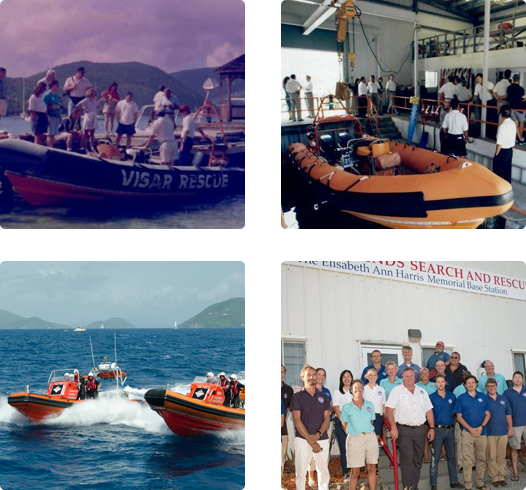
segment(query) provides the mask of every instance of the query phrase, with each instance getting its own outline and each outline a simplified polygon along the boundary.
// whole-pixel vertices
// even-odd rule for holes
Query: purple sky
[[[31,75],[50,67],[79,60],[110,62],[139,61],[158,67],[168,72],[208,66],[219,66],[244,53],[244,4],[241,0],[39,0],[0,0],[0,65],[7,68],[9,76]]]

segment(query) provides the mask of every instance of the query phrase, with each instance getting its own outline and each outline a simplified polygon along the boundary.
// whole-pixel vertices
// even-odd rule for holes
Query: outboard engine
[[[142,150],[132,148],[126,150],[126,160],[130,160],[134,163],[140,164],[144,163],[148,163],[149,159],[149,154],[148,154]]]

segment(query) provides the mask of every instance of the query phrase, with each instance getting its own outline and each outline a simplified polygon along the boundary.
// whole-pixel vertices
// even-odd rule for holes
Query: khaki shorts
[[[178,146],[176,140],[172,141],[167,141],[162,143],[160,147],[160,154],[161,162],[166,163],[171,162],[177,159],[178,155]]]
[[[379,454],[378,440],[375,433],[371,431],[371,433],[355,435],[348,435],[346,441],[347,467],[350,468],[360,468],[368,464],[378,464]]]
[[[521,447],[521,438],[523,438],[526,445],[526,426],[523,426],[519,427],[513,427],[513,435],[509,440],[510,448],[519,450]]]
[[[0,99],[0,117],[2,117],[6,116],[7,110],[7,101],[4,99]]]

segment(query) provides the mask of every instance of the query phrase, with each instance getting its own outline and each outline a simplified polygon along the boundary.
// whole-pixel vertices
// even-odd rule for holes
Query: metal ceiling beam
[[[449,12],[463,18],[463,19],[473,23],[474,19],[465,9],[461,9],[457,8],[452,5],[447,7],[442,1],[436,0],[419,0],[422,2],[431,6],[444,10],[444,12]],[[441,14],[435,14],[441,16],[444,14],[440,13]]]
[[[511,2],[503,4],[493,4],[491,11],[492,14],[507,10],[511,10],[516,8],[515,2]],[[484,7],[484,3],[478,4],[469,9],[470,12],[476,12],[480,9],[481,13],[475,15],[482,15],[482,11]],[[521,1],[522,5],[517,5],[517,12],[521,12],[525,10],[526,5]]]
[[[305,30],[303,34],[308,35],[309,34],[337,11],[336,8],[331,6],[333,0],[323,0],[323,2],[313,13],[306,21],[303,26]]]

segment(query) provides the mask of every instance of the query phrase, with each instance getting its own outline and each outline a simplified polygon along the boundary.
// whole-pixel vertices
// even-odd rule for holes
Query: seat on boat
[[[389,154],[390,150],[390,146],[389,141],[388,139],[382,139],[380,140],[376,140],[371,143],[371,149],[373,158],[374,157],[380,157],[378,156]]]
[[[119,160],[123,159],[119,150],[115,145],[109,144],[104,144],[102,143],[98,145],[98,149],[99,157],[108,159],[113,160]]]
[[[335,139],[333,134],[324,134],[319,137],[320,147],[321,151],[323,155],[327,160],[332,161],[337,160],[339,157],[335,144]]]
[[[384,154],[374,158],[375,166],[376,170],[385,170],[397,167],[399,167],[401,163],[401,155],[397,152],[391,152],[393,153]]]
[[[351,135],[347,132],[340,132],[338,135],[339,143],[340,147],[347,147],[347,145],[351,138]]]

